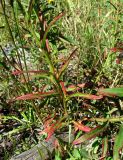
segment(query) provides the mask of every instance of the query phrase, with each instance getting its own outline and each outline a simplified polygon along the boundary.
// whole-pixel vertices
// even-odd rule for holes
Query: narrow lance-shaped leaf
[[[18,70],[16,70],[11,73],[14,75],[19,75],[25,73],[33,73],[37,74],[42,73],[40,74],[44,73],[43,74],[45,73],[48,74],[48,72],[43,70],[38,70],[40,71],[36,70],[32,70],[26,71]]]
[[[52,113],[54,114],[48,115],[48,116],[44,121],[44,128],[48,127],[51,123],[53,123],[54,118],[56,117],[56,113]]]
[[[16,71],[15,71],[11,74],[18,75],[25,73],[35,74],[37,75],[31,75],[32,80],[34,78],[46,78],[50,80],[53,84],[59,87],[61,87],[58,81],[54,75],[53,74],[53,73],[45,71],[46,70],[38,70],[40,71],[35,70],[23,71],[18,70]]]
[[[46,133],[47,133],[47,136],[46,141],[48,141],[52,135],[53,135],[55,131],[61,127],[62,127],[63,123],[61,122],[67,117],[65,116],[63,117],[57,121],[54,122],[52,121],[53,122],[49,121],[49,126],[47,123],[47,126],[44,130],[39,133],[40,135]]]
[[[50,96],[55,96],[60,95],[56,92],[53,91],[49,92],[40,92],[27,94],[20,96],[14,99],[17,100],[28,100],[39,99]]]
[[[108,88],[104,89],[101,89],[97,92],[100,94],[107,96],[116,96],[123,97],[123,88]]]
[[[42,48],[44,48],[45,47],[46,39],[48,33],[51,28],[54,24],[55,22],[56,24],[56,20],[57,21],[66,14],[62,12],[63,13],[61,13],[57,16],[51,21],[46,29],[46,30],[43,37],[42,44]]]
[[[105,123],[104,125],[97,127],[89,132],[85,134],[79,138],[73,141],[73,143],[74,145],[79,144],[85,142],[85,141],[95,137],[96,136],[101,133],[107,128],[108,124],[109,123]]]
[[[73,121],[75,128],[81,130],[85,132],[90,132],[91,130],[91,128],[87,126],[86,126],[79,122]]]
[[[34,78],[44,78],[51,79],[51,76],[53,76],[53,74],[44,70],[38,70],[40,71],[36,70],[23,71],[21,70],[16,70],[11,73],[14,75],[19,75],[27,73],[31,76],[32,80]]]
[[[44,122],[44,126],[46,129],[49,125],[49,124],[53,122],[54,118],[51,118],[47,120]]]
[[[69,99],[75,97],[80,97],[88,99],[95,100],[102,99],[104,97],[100,95],[100,96],[93,95],[89,94],[86,94],[78,92],[79,93],[74,93],[68,96],[67,98]]]
[[[113,150],[113,160],[120,160],[119,153],[119,152],[123,147],[123,124],[122,126],[121,124],[120,129],[117,135],[116,136],[116,137]]]
[[[72,57],[73,57],[77,50],[77,48],[75,49],[74,50],[70,55],[62,67],[59,71],[58,77],[60,80],[60,78],[66,69],[69,64],[70,61]]]
[[[57,129],[61,127],[62,125],[62,123],[59,123],[58,121],[54,123],[47,127],[42,131],[39,133],[41,135],[45,133],[47,133],[47,136],[46,141],[48,141]]]

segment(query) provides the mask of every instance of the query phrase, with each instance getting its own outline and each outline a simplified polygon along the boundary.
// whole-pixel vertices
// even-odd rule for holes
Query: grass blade
[[[123,125],[121,125],[120,128],[119,132],[116,136],[116,137],[113,150],[113,159],[116,160],[120,160],[119,156],[119,152],[123,147]]]

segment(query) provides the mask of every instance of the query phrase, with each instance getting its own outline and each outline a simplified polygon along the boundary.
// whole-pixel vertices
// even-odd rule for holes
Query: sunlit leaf
[[[44,127],[48,127],[50,123],[52,123],[54,118],[51,118],[47,120],[44,122]]]
[[[85,132],[90,132],[91,130],[91,128],[87,126],[86,126],[79,122],[73,121],[75,128],[81,130]]]
[[[98,100],[103,98],[103,96],[99,95],[101,96],[99,96],[88,94],[81,93],[77,92],[79,93],[74,93],[68,96],[68,99],[75,97],[80,97],[93,100]]]
[[[47,127],[42,131],[38,133],[41,135],[47,133],[47,139],[45,140],[49,140],[52,135],[53,135],[55,131],[55,126],[54,128],[55,124],[51,124],[53,125]]]
[[[47,0],[48,3],[50,3],[54,1],[55,0]]]
[[[78,150],[80,149],[74,148],[73,152],[72,152],[74,157],[77,159],[81,159],[81,152]]]
[[[113,160],[120,160],[119,153],[119,152],[123,147],[123,125],[121,125],[118,133],[116,136],[113,150]]]
[[[107,96],[116,96],[123,97],[123,88],[107,88],[105,89],[101,89],[98,91],[100,95],[101,94]]]
[[[57,149],[55,149],[55,160],[62,160],[61,152]]]
[[[82,143],[86,141],[87,140],[91,139],[95,137],[99,134],[101,133],[107,128],[108,124],[109,123],[105,123],[104,125],[99,126],[95,128],[89,132],[85,134],[79,138],[73,141],[73,143],[74,145]]]
[[[53,91],[50,92],[39,92],[27,94],[17,97],[15,100],[26,100],[39,99],[50,96],[55,96],[59,94]]]
[[[46,141],[48,141],[57,129],[61,127],[62,126],[62,122],[58,121],[55,122],[45,128],[43,131],[39,132],[40,135],[47,133],[47,136]]]
[[[44,121],[44,128],[48,127],[48,125],[49,127],[52,122],[53,124],[53,121],[56,115],[56,113],[49,115],[48,116]]]
[[[27,75],[28,74],[30,79],[39,78],[46,78],[51,80],[51,76],[53,76],[53,74],[44,70],[38,70],[40,71],[34,70],[24,71],[18,70],[16,70],[11,73],[16,76],[17,74],[17,76],[22,74],[26,74]]]

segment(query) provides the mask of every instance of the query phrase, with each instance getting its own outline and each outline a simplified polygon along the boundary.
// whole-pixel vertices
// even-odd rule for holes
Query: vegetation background
[[[0,96],[0,152],[2,159],[8,159],[13,155],[17,155],[31,148],[44,138],[42,135],[43,131],[47,133],[46,141],[48,141],[54,133],[56,134],[67,132],[70,134],[74,132],[75,140],[71,143],[63,144],[59,141],[55,148],[55,153],[51,156],[55,159],[82,160],[100,159],[101,160],[117,160],[123,158],[122,148],[123,146],[123,107],[122,103],[123,91],[123,81],[122,74],[123,68],[122,64],[123,60],[123,0],[82,0],[7,0],[9,1],[1,0],[0,5]],[[79,148],[74,147],[79,144],[81,144]]]

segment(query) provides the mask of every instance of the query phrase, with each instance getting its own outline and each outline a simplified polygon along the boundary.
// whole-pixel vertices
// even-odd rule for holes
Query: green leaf
[[[26,94],[18,97],[14,100],[30,100],[37,99],[41,99],[45,97],[51,96],[55,96],[60,95],[56,92],[52,91],[48,92],[41,92]]]
[[[29,121],[36,122],[35,115],[34,117],[34,112],[30,107],[29,112]]]
[[[55,160],[63,160],[61,159],[61,155],[59,151],[60,150],[56,150],[55,155]]]
[[[69,99],[75,97],[80,97],[93,100],[97,100],[102,98],[102,96],[90,95],[92,94],[86,94],[78,92],[79,93],[74,93],[68,96],[67,98]]]
[[[107,96],[116,96],[123,97],[123,88],[105,88],[107,89],[102,89],[98,91],[100,95],[101,94]]]
[[[80,159],[81,157],[80,152],[76,147],[73,151],[73,155],[75,159],[76,158]]]
[[[19,75],[23,74],[28,73],[32,79],[35,78],[44,78],[51,79],[51,77],[53,74],[44,70],[38,70],[40,71],[34,70],[30,70],[26,71],[16,70],[17,71],[13,71],[12,74],[15,75]]]
[[[21,114],[24,120],[24,121],[29,122],[28,115],[26,113],[22,112]]]
[[[3,116],[3,117],[5,121],[8,120],[15,120],[21,123],[21,124],[25,124],[24,123],[22,120],[15,116]]]
[[[91,131],[86,134],[85,134],[79,138],[73,141],[73,143],[74,145],[79,144],[85,142],[85,141],[95,137],[96,136],[101,133],[107,128],[108,124],[109,123],[104,123],[104,125],[102,125],[98,127],[97,127]]]
[[[123,147],[123,123],[120,127],[118,134],[117,133],[116,137],[113,150],[113,159],[116,160],[120,160],[119,156],[119,152]]]
[[[45,155],[44,157],[44,153],[41,148],[37,147],[37,149],[41,159],[44,159]]]
[[[91,158],[89,154],[84,148],[80,150],[81,154],[81,156],[87,160],[90,160],[92,157]]]

